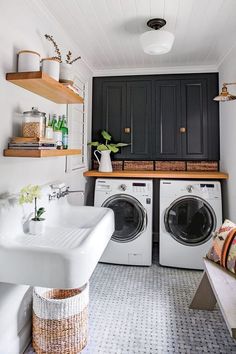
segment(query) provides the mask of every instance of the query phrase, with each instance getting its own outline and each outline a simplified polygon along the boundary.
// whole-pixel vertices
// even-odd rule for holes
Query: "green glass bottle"
[[[62,118],[59,114],[57,125],[57,130],[61,130],[62,120]]]
[[[50,115],[50,113],[47,121],[47,126],[51,127],[52,125],[52,121]]]
[[[57,123],[57,118],[56,114],[53,114],[52,119],[52,123],[51,124],[54,132],[56,129],[55,130]]]
[[[62,141],[63,149],[68,149],[68,133],[67,120],[65,115],[62,116],[61,126],[60,128],[62,132]]]

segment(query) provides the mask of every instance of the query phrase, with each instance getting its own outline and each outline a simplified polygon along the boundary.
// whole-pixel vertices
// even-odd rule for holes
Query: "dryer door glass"
[[[136,238],[143,232],[146,227],[146,212],[144,208],[140,202],[135,198],[131,196],[123,194],[116,194],[105,201],[102,206],[110,208],[114,211],[115,217],[115,231],[111,239],[117,242],[128,242],[132,241]]]
[[[211,233],[215,230],[216,223],[216,219],[214,211],[208,203],[202,199],[197,197],[184,197],[175,201],[167,210],[165,214],[165,224],[167,231],[171,234],[174,239],[183,244],[192,246],[201,244],[207,241],[211,237]]]

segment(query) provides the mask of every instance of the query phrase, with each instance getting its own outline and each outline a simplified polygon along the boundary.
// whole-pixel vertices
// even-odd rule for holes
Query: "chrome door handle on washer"
[[[147,226],[147,212],[145,208],[143,208],[144,219],[142,228],[141,229],[139,233],[139,234],[145,231],[145,230]]]

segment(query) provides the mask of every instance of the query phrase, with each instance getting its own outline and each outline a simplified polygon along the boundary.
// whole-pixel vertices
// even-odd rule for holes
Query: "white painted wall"
[[[41,112],[64,114],[67,106],[58,105],[5,81],[6,72],[16,72],[16,52],[23,49],[34,50],[41,53],[42,57],[53,55],[53,47],[44,37],[45,33],[52,34],[63,51],[70,49],[75,56],[80,55],[79,50],[71,41],[58,23],[39,0],[1,0],[0,9],[0,85],[0,151],[7,147],[8,138],[18,133],[21,122],[20,114],[34,106],[38,107]],[[30,183],[35,184],[44,184],[54,180],[63,180],[74,189],[84,189],[85,180],[82,175],[83,171],[74,171],[70,173],[65,173],[65,157],[40,159],[24,158],[5,158],[0,152],[0,194],[7,192],[11,193],[18,192],[20,188]],[[14,339],[15,328],[20,328],[20,323],[13,325],[16,320],[16,315],[20,310],[22,299],[28,287],[0,284],[0,328],[5,325],[5,331],[12,329],[11,343]],[[82,60],[75,64],[76,72],[84,82],[88,82],[88,120],[87,124],[90,140],[91,114],[91,99],[92,73]],[[7,338],[1,330],[0,337],[0,354],[6,354]],[[9,317],[9,309],[13,300],[19,308]],[[9,354],[20,354],[18,350]]]
[[[224,216],[231,219],[236,223],[236,100],[231,102],[220,103],[220,132],[221,154],[221,162],[220,164],[221,170],[229,173],[229,180],[223,183]],[[220,89],[223,82],[236,82],[236,45],[225,58],[219,69],[219,77]],[[229,86],[228,88],[230,93],[236,94],[236,86]]]
[[[38,107],[42,111],[49,113],[65,113],[65,105],[58,105],[20,88],[10,83],[5,80],[5,73],[8,72],[16,71],[16,54],[19,49],[29,49],[37,51],[44,56],[53,55],[52,45],[44,37],[45,33],[52,34],[62,48],[71,49],[74,54],[79,54],[79,49],[74,47],[57,22],[40,6],[39,8],[40,1],[28,0],[1,0],[0,29],[1,36],[0,57],[0,64],[1,70],[0,74],[1,86],[0,104],[1,114],[0,145],[1,150],[5,149],[9,137],[17,133],[19,124],[21,123],[20,113],[34,106]],[[11,191],[16,191],[22,186],[28,183],[45,183],[53,179],[67,179],[71,180],[71,177],[64,173],[65,165],[65,158],[36,159],[10,158],[5,158],[1,155],[0,160],[1,177],[0,186],[0,192]],[[82,62],[75,64],[77,72],[82,76],[83,80],[90,82],[89,90],[91,91],[91,73]],[[91,117],[91,109],[88,116]]]

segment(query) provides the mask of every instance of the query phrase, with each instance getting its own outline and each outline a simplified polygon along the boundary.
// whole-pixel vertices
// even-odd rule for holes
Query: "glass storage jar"
[[[38,111],[38,108],[34,107],[33,106],[31,111],[29,111],[23,112],[23,118],[22,131],[23,137],[40,138],[44,137],[45,133],[45,127],[46,113]]]

